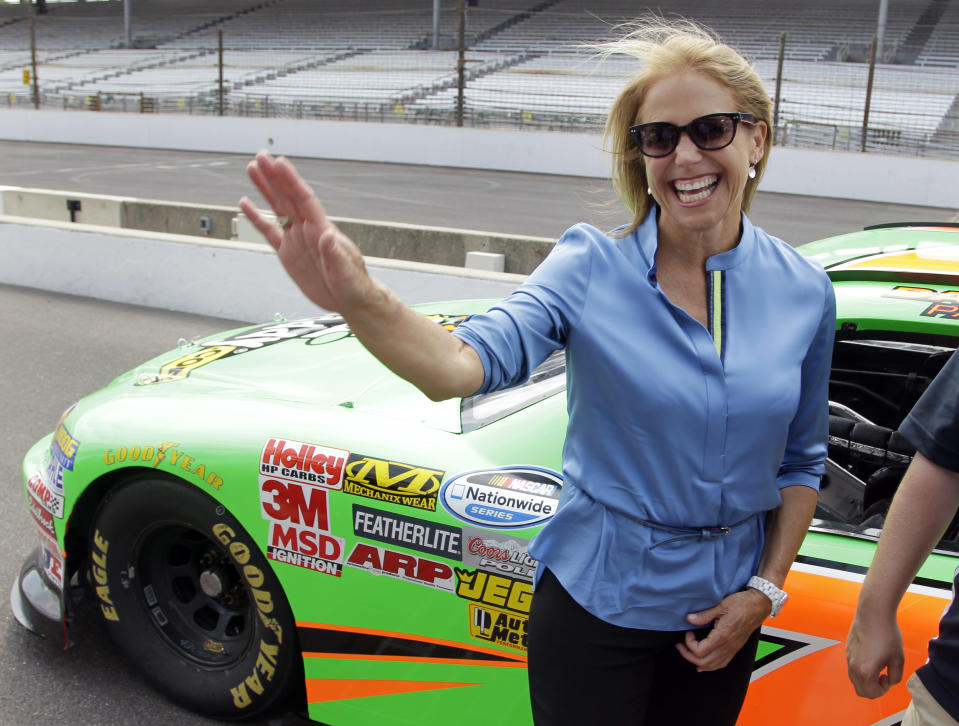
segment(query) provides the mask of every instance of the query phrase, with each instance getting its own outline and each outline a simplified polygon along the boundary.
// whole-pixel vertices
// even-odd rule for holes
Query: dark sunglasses
[[[686,132],[692,142],[700,149],[709,151],[722,149],[733,142],[739,122],[755,123],[754,117],[751,113],[729,112],[708,114],[694,119],[684,126],[680,126],[667,122],[656,122],[634,125],[629,128],[630,137],[635,145],[643,155],[653,158],[663,157],[672,153],[678,145],[682,132]]]

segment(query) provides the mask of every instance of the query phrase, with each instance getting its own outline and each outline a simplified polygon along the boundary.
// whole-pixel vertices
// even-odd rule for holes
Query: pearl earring
[[[653,194],[651,187],[652,186],[648,186],[647,189],[647,194],[651,197]]]
[[[755,179],[756,175],[756,168],[754,164],[749,165],[748,173],[748,177],[751,179]]]

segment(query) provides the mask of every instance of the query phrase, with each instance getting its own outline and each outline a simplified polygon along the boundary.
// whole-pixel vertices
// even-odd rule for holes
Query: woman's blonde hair
[[[747,212],[768,159],[772,143],[771,101],[758,74],[740,54],[719,40],[710,30],[690,20],[667,20],[656,15],[620,26],[624,33],[621,38],[599,45],[600,56],[629,55],[640,61],[642,67],[627,83],[616,99],[608,117],[605,130],[605,146],[613,156],[612,180],[620,197],[634,215],[632,224],[623,234],[631,233],[645,218],[654,202],[649,193],[643,157],[632,143],[628,129],[637,122],[639,111],[650,88],[657,82],[671,75],[685,71],[694,71],[708,76],[729,89],[737,105],[736,109],[721,109],[751,113],[757,121],[765,121],[767,128],[763,157],[756,163],[756,177],[747,180],[741,208]]]

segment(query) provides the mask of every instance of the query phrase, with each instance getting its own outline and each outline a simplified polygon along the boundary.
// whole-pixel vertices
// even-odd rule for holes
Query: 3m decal
[[[136,385],[151,385],[186,379],[192,371],[215,361],[256,350],[287,340],[299,338],[307,338],[312,335],[321,333],[334,326],[342,325],[342,319],[338,314],[294,321],[288,321],[260,326],[239,334],[220,340],[192,344],[196,348],[177,358],[162,365],[157,375],[144,375],[136,381]]]
[[[198,461],[178,448],[178,444],[173,442],[164,442],[156,446],[148,445],[122,446],[115,449],[104,450],[103,460],[104,466],[112,466],[120,464],[131,464],[138,463],[158,468],[162,465],[166,469],[177,469],[193,476],[215,489],[219,489],[223,483],[223,479],[215,472],[208,468],[206,464]]]
[[[469,632],[472,637],[491,643],[515,649],[523,653],[527,653],[527,631],[528,617],[484,605],[478,605],[470,603],[468,607],[469,617]]]
[[[264,476],[259,476],[260,498],[263,517],[269,520],[287,522],[325,531],[329,530],[328,490]]]
[[[444,472],[412,465],[353,454],[347,463],[343,491],[352,494],[385,502],[433,511],[436,509],[437,495]]]
[[[272,522],[270,529],[270,537],[267,549],[267,557],[272,560],[312,570],[319,573],[340,577],[345,546],[344,539],[293,524],[286,525],[280,522]]]
[[[119,617],[112,600],[107,575],[107,561],[109,542],[102,537],[99,530],[95,530],[93,537],[93,546],[91,550],[91,576],[102,615],[106,620],[118,621]]]
[[[351,566],[378,575],[383,575],[447,591],[454,591],[454,570],[448,565],[405,553],[397,552],[362,542],[357,542],[345,563]]]
[[[277,478],[290,479],[333,489],[342,489],[344,467],[350,452],[315,444],[274,438],[270,438],[263,447],[259,467],[260,473]]]
[[[533,592],[531,583],[496,574],[476,570],[454,569],[457,580],[456,593],[459,597],[479,603],[493,606],[528,615]]]
[[[444,508],[456,517],[468,522],[491,528],[522,528],[537,525],[549,519],[556,511],[562,483],[561,477],[554,472],[536,467],[505,467],[463,473],[451,478],[444,483],[440,496]]]
[[[77,450],[80,444],[78,440],[72,437],[65,425],[61,422],[54,433],[51,445],[51,453],[63,468],[72,471]]]
[[[487,531],[471,528],[463,528],[464,545],[463,562],[466,566],[489,572],[501,573],[531,582],[537,565],[537,560],[530,556],[527,550],[527,540],[503,534],[492,535]]]
[[[62,496],[54,491],[48,486],[39,473],[35,473],[28,478],[27,485],[28,490],[42,507],[56,518],[63,518],[64,500]]]
[[[371,508],[358,504],[353,504],[354,534],[361,537],[403,547],[430,554],[458,560],[462,557],[462,533],[459,528]]]

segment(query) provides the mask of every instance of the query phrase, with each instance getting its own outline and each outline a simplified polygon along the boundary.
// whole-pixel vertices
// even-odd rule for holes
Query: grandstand
[[[38,104],[44,108],[244,115],[501,126],[594,131],[601,129],[609,105],[636,63],[629,57],[596,61],[595,44],[616,36],[638,7],[627,0],[480,0],[466,12],[464,69],[459,69],[459,0],[442,0],[438,38],[434,39],[432,0],[138,0],[132,4],[130,47],[126,47],[122,1],[96,2],[48,2],[48,13],[35,17]],[[681,16],[702,21],[754,62],[772,96],[779,81],[777,142],[795,145],[858,150],[862,146],[869,48],[876,31],[877,0],[728,0],[662,0],[650,8],[666,17]],[[891,2],[872,89],[866,150],[959,159],[959,0],[899,0]],[[0,4],[0,89],[9,107],[33,104],[32,88],[23,84],[23,70],[31,64],[28,25],[22,5]],[[777,79],[781,34],[785,34],[783,73]]]

